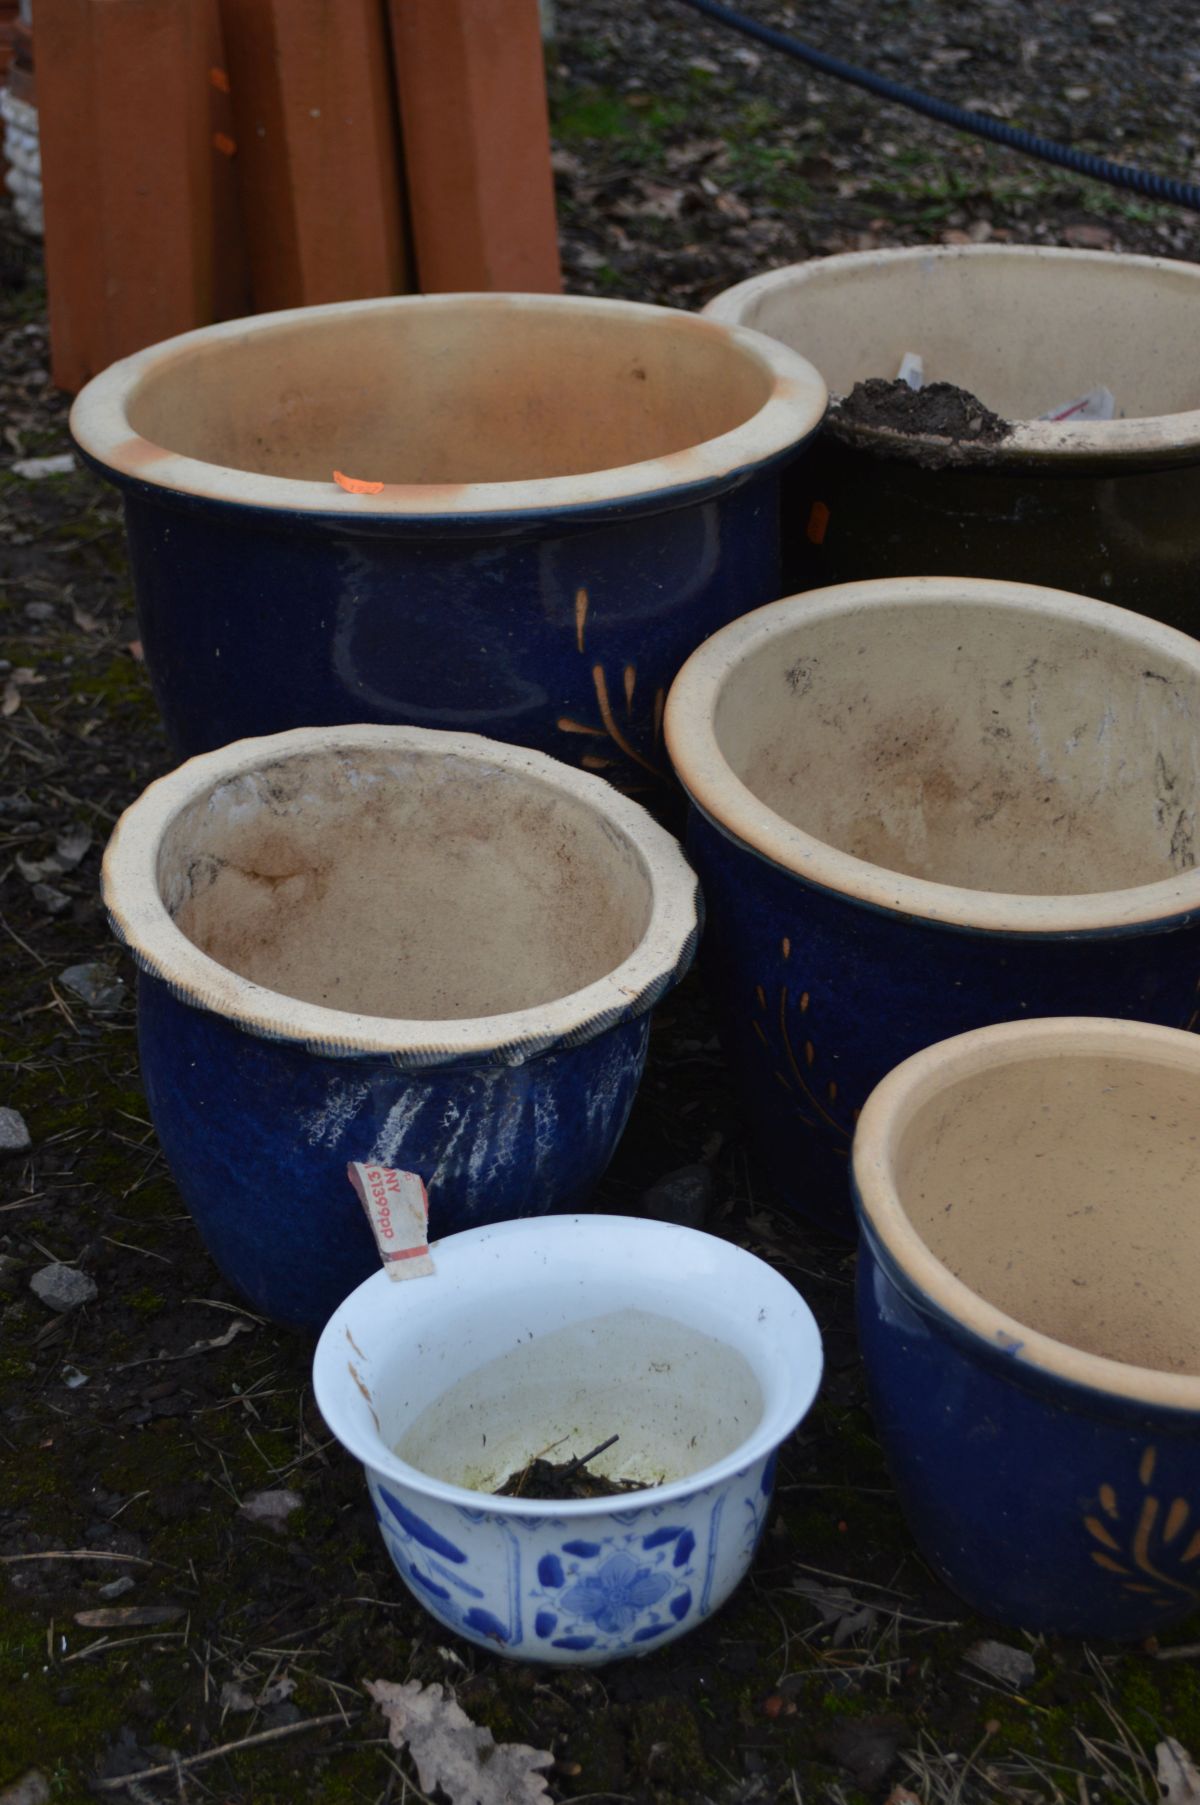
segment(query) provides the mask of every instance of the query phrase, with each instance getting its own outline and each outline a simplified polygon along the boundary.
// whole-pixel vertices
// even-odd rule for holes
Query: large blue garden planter
[[[853,1170],[861,1229],[857,1319],[873,1414],[908,1524],[923,1554],[945,1582],[979,1610],[1025,1630],[1142,1639],[1200,1607],[1200,1337],[1196,1327],[1195,1149],[1200,1138],[1200,1041],[1192,1034],[1124,1022],[1070,1018],[990,1027],[937,1045],[905,1062],[875,1090],[862,1115],[854,1145]]]
[[[625,1124],[644,1065],[651,1007],[690,965],[698,935],[697,884],[675,841],[611,786],[532,751],[426,730],[362,726],[294,731],[197,757],[150,787],[120,820],[104,860],[104,892],[112,923],[139,963],[139,1037],[144,1085],[158,1136],[181,1193],[216,1263],[258,1310],[283,1323],[315,1329],[378,1262],[373,1239],[345,1168],[362,1161],[418,1172],[430,1191],[430,1236],[579,1205],[603,1171]]]
[[[1200,881],[1191,844],[1200,777],[1200,645],[1179,633],[1109,605],[1020,585],[937,578],[851,584],[782,601],[722,630],[684,667],[667,704],[667,744],[692,804],[688,844],[706,896],[705,970],[755,1145],[788,1202],[835,1230],[852,1230],[846,1165],[855,1121],[868,1093],[893,1065],[929,1043],[993,1021],[1051,1014],[1106,1014],[1190,1027],[1200,1001]]]
[[[779,593],[779,474],[820,423],[826,400],[823,382],[805,361],[770,339],[666,309],[576,296],[410,296],[311,308],[208,327],[114,364],[79,395],[71,426],[84,459],[122,490],[142,642],[170,740],[181,755],[296,726],[373,721],[472,731],[537,748],[616,779],[625,789],[653,789],[667,775],[659,738],[665,692],[685,656],[717,626]],[[335,481],[335,469],[374,491],[349,493]]]

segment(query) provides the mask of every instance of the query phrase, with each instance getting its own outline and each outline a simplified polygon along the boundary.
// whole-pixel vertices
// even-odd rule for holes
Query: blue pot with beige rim
[[[823,381],[799,355],[763,336],[659,307],[593,298],[496,294],[393,297],[295,310],[206,327],[116,363],[81,391],[71,425],[83,458],[121,490],[144,653],[171,743],[182,756],[297,726],[369,721],[475,732],[540,749],[635,788],[653,789],[667,774],[659,738],[665,690],[689,651],[724,621],[780,593],[778,494],[780,473],[819,424],[827,401]]]
[[[373,1239],[346,1170],[352,1161],[416,1172],[428,1185],[431,1235],[579,1206],[601,1174],[623,1129],[644,1067],[651,1008],[690,966],[699,932],[697,883],[676,842],[612,786],[540,754],[467,735],[365,725],[292,731],[202,754],[155,783],[121,816],[104,858],[103,890],[112,925],[137,960],[140,1065],[152,1119],[173,1177],[215,1262],[256,1309],[284,1324],[315,1329],[379,1263]]]
[[[1084,1636],[1146,1638],[1200,1607],[1200,1253],[1196,1209],[1200,1130],[1200,1037],[1116,1019],[1059,1018],[989,1027],[939,1043],[904,1062],[873,1091],[853,1142],[853,1175],[859,1214],[858,1322],[873,1414],[907,1520],[926,1559],[977,1610],[1024,1629]]]
[[[1195,865],[1195,815],[1200,792],[1200,643],[1163,625],[1095,600],[986,579],[909,578],[848,584],[783,600],[726,627],[691,657],[673,687],[666,712],[666,741],[691,803],[688,846],[707,898],[706,972],[755,1145],[787,1201],[829,1227],[850,1232],[847,1157],[859,1109],[886,1071],[923,1046],[974,1027],[1020,1016],[1107,1014],[1187,1027],[1195,1024],[1200,976],[1200,874]]]

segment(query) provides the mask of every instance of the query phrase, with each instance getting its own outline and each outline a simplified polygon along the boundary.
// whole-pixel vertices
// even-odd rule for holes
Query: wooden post
[[[255,307],[257,311],[398,292],[406,286],[399,144],[389,74],[383,0],[220,0],[236,125],[238,172]]]
[[[538,0],[388,0],[392,48],[401,119],[410,217],[419,286],[423,291],[492,290],[559,292],[561,281]]]
[[[213,319],[243,311],[246,299],[230,140],[218,144],[229,103],[211,73],[221,67],[215,0],[38,0],[35,39],[53,380],[72,392],[118,357]]]

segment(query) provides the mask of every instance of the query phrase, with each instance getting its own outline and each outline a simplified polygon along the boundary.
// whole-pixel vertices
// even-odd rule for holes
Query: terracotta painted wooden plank
[[[388,0],[396,87],[399,96],[410,219],[419,285],[423,291],[492,290],[559,292],[561,281],[538,0]]]
[[[399,143],[390,80],[383,0],[220,0],[238,143],[237,164],[255,308],[261,310],[398,292],[406,286]]]
[[[54,381],[72,391],[117,357],[215,318],[218,310],[239,312],[246,292],[238,277],[240,248],[230,155],[214,145],[214,104],[218,120],[223,97],[215,102],[211,74],[217,52],[215,0],[38,0],[36,28],[37,86],[46,224],[45,244]]]

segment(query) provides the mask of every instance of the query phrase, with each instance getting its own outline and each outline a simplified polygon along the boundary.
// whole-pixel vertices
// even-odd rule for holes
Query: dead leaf
[[[383,490],[384,485],[382,481],[373,481],[355,478],[333,470],[333,479],[341,488],[350,493],[357,494],[376,494]]]
[[[833,1625],[833,1646],[838,1649],[857,1635],[869,1632],[875,1625],[876,1613],[873,1607],[856,1598],[843,1586],[828,1587],[814,1580],[801,1578],[794,1582],[793,1589],[815,1605],[824,1623]]]
[[[72,618],[76,626],[82,631],[89,634],[99,631],[100,623],[88,611],[76,605],[72,610]]]
[[[120,1628],[140,1626],[158,1626],[178,1620],[186,1614],[183,1607],[165,1605],[157,1606],[109,1607],[75,1613],[74,1620],[80,1626],[90,1628]]]
[[[127,649],[134,661],[140,663],[144,662],[144,651],[142,643],[140,639],[136,639],[128,643]]]
[[[1158,1783],[1162,1791],[1162,1805],[1195,1805],[1200,1799],[1200,1775],[1188,1752],[1176,1739],[1170,1737],[1156,1745],[1156,1767]]]
[[[174,1358],[186,1358],[193,1355],[226,1347],[241,1333],[252,1332],[253,1326],[250,1322],[237,1318],[222,1335],[216,1337],[195,1342]]]
[[[0,716],[9,717],[15,714],[21,708],[21,693],[14,679],[10,678],[4,687],[3,698],[0,702]]]
[[[365,1689],[386,1718],[392,1747],[407,1747],[416,1766],[420,1787],[430,1793],[441,1787],[453,1805],[544,1805],[550,1798],[546,1782],[536,1770],[553,1766],[554,1755],[517,1743],[497,1744],[490,1731],[473,1723],[449,1691],[436,1682],[426,1686],[414,1681],[399,1685],[385,1681],[365,1682]]]

